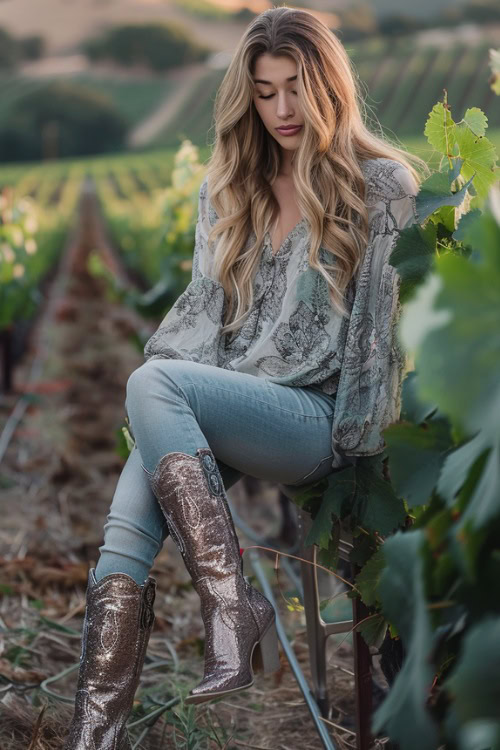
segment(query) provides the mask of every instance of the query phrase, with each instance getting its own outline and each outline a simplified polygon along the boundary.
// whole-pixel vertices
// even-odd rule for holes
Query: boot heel
[[[257,644],[254,651],[254,657],[252,662],[252,666],[255,671],[261,670],[265,673],[272,673],[277,671],[280,667],[280,663],[278,641],[276,626],[274,621],[268,628],[261,640]]]

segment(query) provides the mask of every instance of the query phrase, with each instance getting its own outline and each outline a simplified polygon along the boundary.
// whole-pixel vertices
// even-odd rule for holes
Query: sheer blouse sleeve
[[[200,187],[198,201],[198,210],[195,234],[195,243],[193,252],[192,279],[184,291],[169,310],[156,331],[145,344],[144,355],[146,360],[162,358],[173,358],[205,362],[209,364],[217,365],[220,330],[222,326],[224,303],[224,290],[221,284],[210,277],[212,253],[208,245],[208,232],[217,217],[209,205],[207,193],[207,178],[205,177]]]
[[[197,219],[195,231],[195,242],[193,254],[192,277],[192,281],[196,281],[206,275],[202,269],[209,273],[210,267],[210,254],[208,248],[208,235],[211,227],[217,218],[208,201],[207,182],[206,176],[202,182],[199,190]]]
[[[401,309],[399,298],[400,276],[388,261],[400,230],[417,220],[415,201],[418,188],[409,170],[396,161],[377,159],[373,170],[368,174],[366,200],[369,213],[370,233],[365,255],[356,281],[353,304],[348,326],[344,330],[344,341],[339,343],[344,348],[336,400],[332,434],[332,448],[342,456],[370,456],[384,451],[385,442],[381,433],[389,425],[398,420],[400,415],[402,382],[406,361],[405,353],[397,337],[397,330]]]

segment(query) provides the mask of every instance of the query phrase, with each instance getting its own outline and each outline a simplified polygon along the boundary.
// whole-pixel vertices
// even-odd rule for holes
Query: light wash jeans
[[[185,360],[157,359],[146,362],[130,375],[127,384],[125,405],[135,443],[118,481],[104,529],[104,539],[96,569],[97,580],[112,572],[125,572],[140,584],[146,579],[168,533],[166,521],[150,485],[150,479],[159,460],[169,452],[179,451],[195,456],[197,449],[209,447],[217,461],[225,488],[229,488],[244,474],[278,483],[294,485],[307,484],[330,474],[333,458],[331,438],[335,398],[312,386],[297,387],[278,384],[252,375]]]

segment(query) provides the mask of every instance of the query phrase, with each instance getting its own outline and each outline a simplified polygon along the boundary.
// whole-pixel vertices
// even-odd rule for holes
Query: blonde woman
[[[387,261],[399,229],[416,220],[415,199],[420,179],[415,165],[425,168],[424,163],[370,132],[363,122],[358,84],[344,47],[323,23],[306,11],[280,7],[264,11],[246,29],[218,92],[215,108],[215,141],[206,176],[200,187],[192,279],[145,346],[145,363],[131,374],[127,384],[126,407],[135,444],[116,487],[96,568],[90,570],[75,711],[66,745],[67,750],[130,748],[126,727],[154,619],[155,580],[147,574],[168,533],[175,539],[199,597],[205,630],[204,677],[185,700],[196,704],[251,687],[257,665],[273,672],[279,664],[274,608],[243,576],[239,544],[224,491],[244,474],[300,487],[384,449],[381,431],[399,417],[401,383],[405,360],[396,337],[399,278]]]

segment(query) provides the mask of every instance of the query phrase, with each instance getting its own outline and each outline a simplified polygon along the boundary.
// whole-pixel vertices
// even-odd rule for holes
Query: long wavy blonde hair
[[[422,181],[412,162],[424,170],[428,167],[423,160],[388,142],[383,135],[375,135],[365,126],[361,113],[365,111],[357,75],[345,49],[334,33],[312,13],[283,6],[269,9],[258,15],[245,31],[216,95],[214,111],[215,138],[207,165],[208,198],[219,218],[208,234],[209,245],[219,237],[213,256],[214,276],[224,288],[227,305],[222,333],[237,329],[245,320],[253,303],[253,280],[261,255],[264,237],[280,212],[271,187],[280,169],[280,146],[267,131],[253,103],[255,61],[262,54],[291,57],[297,64],[297,93],[304,120],[303,135],[293,156],[293,176],[300,213],[310,224],[309,264],[326,278],[332,304],[341,316],[347,315],[343,299],[346,287],[361,263],[368,240],[368,212],[364,202],[365,184],[359,160],[380,157],[394,159],[407,167],[418,185]],[[334,256],[332,264],[319,262],[321,245]],[[243,252],[252,229],[256,237],[255,242]]]

